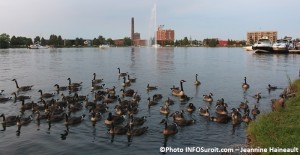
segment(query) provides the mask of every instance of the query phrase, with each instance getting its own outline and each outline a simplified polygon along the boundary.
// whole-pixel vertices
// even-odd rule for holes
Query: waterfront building
[[[166,44],[164,43],[174,42],[175,32],[174,30],[170,29],[163,29],[163,25],[159,26],[157,31],[156,34],[157,39],[157,43],[163,46],[164,45]]]
[[[124,44],[124,39],[116,39],[114,40],[113,40],[115,45],[118,46],[123,46]]]
[[[276,42],[277,38],[277,31],[259,31],[257,32],[247,32],[247,44],[253,44],[259,40],[260,39],[264,37],[266,37],[272,41],[270,42],[274,42],[272,43]]]

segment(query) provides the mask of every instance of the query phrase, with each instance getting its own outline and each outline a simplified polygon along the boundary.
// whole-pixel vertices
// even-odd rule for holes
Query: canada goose
[[[183,84],[183,82],[187,82],[185,80],[181,80],[180,83],[180,88],[181,86],[180,90],[178,89],[172,89],[171,87],[172,93],[172,95],[177,96],[179,97],[184,95]]]
[[[247,83],[246,78],[245,76],[244,78],[244,83],[242,84],[242,88],[247,89],[251,86]]]
[[[20,118],[22,117],[17,116],[17,118],[16,122],[17,126],[27,125],[32,121],[32,117],[30,114],[30,116],[23,118],[25,117]]]
[[[183,109],[181,112],[177,111],[174,112],[169,116],[174,118],[172,119],[175,121],[185,120],[183,119],[185,119],[183,113],[184,113]]]
[[[15,81],[17,89],[19,90],[17,91],[28,91],[32,89],[33,85],[29,86],[23,86],[19,87],[16,79],[11,80],[14,81]]]
[[[59,122],[61,121],[66,117],[64,116],[68,114],[64,113],[55,115],[51,113],[49,113],[48,116],[47,121],[50,122]]]
[[[139,93],[136,91],[133,95],[131,101],[134,102],[139,102],[141,100],[141,96],[137,94]]]
[[[159,103],[152,100],[151,99],[149,96],[147,100],[148,100],[148,108],[150,108],[150,107],[158,104]]]
[[[167,121],[165,121],[164,124],[165,126],[163,130],[163,134],[166,135],[173,135],[177,133],[178,132],[178,128],[176,123],[174,123],[170,125],[167,124]]]
[[[208,117],[210,114],[208,109],[210,108],[207,106],[206,105],[206,109],[200,108],[199,109],[199,114],[202,116]]]
[[[251,113],[254,117],[259,114],[260,114],[260,110],[258,109],[256,105],[254,105],[254,107],[251,111]]]
[[[139,113],[138,112],[138,105],[133,105],[131,102],[128,106],[127,111],[128,115],[131,115]]]
[[[222,115],[227,115],[228,113],[226,106],[227,105],[217,105],[216,108],[216,113]]]
[[[165,106],[161,106],[160,109],[160,113],[166,115],[168,115],[170,113],[170,109],[169,109],[168,105],[163,105]]]
[[[186,109],[187,111],[191,113],[195,111],[196,109],[196,108],[193,103],[189,103],[189,104]]]
[[[3,119],[3,124],[4,122],[6,126],[10,126],[15,125],[17,120],[17,116],[6,116],[3,114],[1,114],[0,117],[4,118]]]
[[[92,85],[93,84],[97,84],[102,82],[104,80],[102,79],[96,79],[96,73],[93,73]]]
[[[190,97],[185,94],[179,97],[181,98],[179,100],[182,102],[186,102],[190,100],[191,99],[193,98],[191,97]]]
[[[112,123],[108,132],[109,133],[111,134],[122,135],[126,134],[128,130],[128,127],[127,126],[121,127],[115,127],[115,125],[116,124]]]
[[[266,89],[271,90],[275,90],[279,88],[277,86],[273,86],[269,84],[268,83],[268,88]]]
[[[92,122],[96,122],[102,119],[102,116],[100,112],[94,113],[96,112],[92,112],[91,115],[90,119]]]
[[[248,103],[248,100],[245,99],[245,101],[240,103],[239,107],[240,109],[244,109],[245,110],[249,108],[248,105],[249,101]]]
[[[0,103],[3,103],[8,101],[12,99],[12,97],[0,97]]]
[[[119,76],[127,76],[127,73],[121,73],[119,66],[117,69],[118,69]]]
[[[130,78],[130,75],[128,73],[127,78],[128,80],[133,83],[136,82],[136,78]]]
[[[124,76],[123,79],[122,87],[127,87],[131,85],[130,81],[125,79],[127,78]]]
[[[74,103],[68,103],[68,111],[71,112],[76,112],[81,110],[83,106],[81,105],[83,104],[76,102],[72,102]]]
[[[157,101],[163,98],[162,94],[154,94],[153,96],[153,100],[156,101]]]
[[[138,126],[143,125],[146,120],[146,116],[138,117],[133,117],[133,115],[130,115],[130,120],[129,125]]]
[[[146,90],[149,90],[147,91],[152,90],[156,90],[157,88],[157,86],[150,86],[148,83],[147,86]]]
[[[81,87],[82,83],[83,82],[77,83],[71,83],[71,78],[66,79],[69,81],[69,87]]]
[[[21,108],[22,111],[27,110],[33,109],[32,108],[33,106],[37,104],[33,102],[34,101],[27,103],[25,103],[25,99],[20,100],[22,101],[21,106],[20,110]]]
[[[219,115],[216,117],[210,117],[210,120],[214,122],[223,123],[228,123],[231,119],[232,118],[226,115]]]
[[[249,112],[247,112],[247,114],[246,112],[242,118],[242,121],[248,124],[252,121],[252,119],[249,115]]]
[[[135,92],[133,89],[128,89],[126,90],[124,89],[119,90],[122,91],[122,97],[133,97],[133,96]]]
[[[29,99],[32,97],[30,96],[21,95],[17,96],[18,95],[14,92],[11,94],[15,96],[15,102],[17,100],[21,101],[25,99]]]
[[[120,124],[125,120],[125,116],[123,115],[112,115],[112,114],[110,111],[107,118],[104,122],[106,126],[107,124],[109,126],[113,123],[116,125]]]
[[[56,87],[56,91],[63,91],[68,90],[68,86],[60,86],[57,84],[55,84],[54,87]]]
[[[207,102],[213,102],[213,97],[212,99],[213,94],[211,93],[208,94],[210,95],[203,95],[203,100]]]
[[[0,95],[4,95],[2,94],[4,91],[4,90],[1,90],[0,93]]]
[[[104,97],[102,101],[105,103],[112,103],[118,99],[119,95],[112,95],[108,94],[108,95]]]
[[[41,89],[37,91],[40,92],[41,96],[41,98],[50,98],[54,96],[54,94],[48,93],[44,93],[44,95]]]
[[[241,123],[242,121],[242,117],[240,113],[237,109],[233,108],[232,109],[231,115],[232,125],[237,125]]]
[[[164,103],[167,105],[173,105],[174,103],[174,101],[168,97],[168,98]]]
[[[114,109],[115,109],[115,113],[118,115],[125,115],[127,112],[127,107],[124,107],[120,105],[116,105]]]
[[[83,101],[87,99],[87,96],[83,95],[78,95],[78,93],[75,93],[74,96],[75,101]]]
[[[195,124],[196,121],[194,119],[186,120],[188,119],[183,119],[181,120],[174,120],[175,123],[179,126],[188,126],[194,124]]]
[[[93,91],[96,90],[104,89],[105,84],[99,85],[95,85],[97,84],[93,85],[92,84],[92,89]]]
[[[273,99],[271,100],[272,104],[271,103],[272,111],[278,110],[278,108],[284,108],[285,106],[285,97],[284,99],[283,95],[279,95],[281,96],[277,99]]]
[[[115,94],[116,93],[115,90],[116,87],[114,86],[111,88],[106,88],[106,92],[109,94]]]
[[[128,136],[138,136],[142,135],[147,132],[148,128],[149,127],[144,127],[132,129],[132,125],[129,125],[127,133]]]
[[[197,79],[198,75],[197,73],[195,77],[196,77],[195,83],[194,81],[194,85],[200,85],[202,83]]]
[[[261,98],[261,93],[259,92],[252,97],[258,100],[262,99]]]
[[[96,113],[100,112],[101,113],[106,113],[107,112],[109,107],[108,108],[107,103],[104,103],[104,102],[100,104],[96,104],[96,106],[91,108],[93,109],[92,110]]]
[[[81,123],[84,119],[85,115],[85,114],[82,115],[78,117],[69,117],[66,113],[65,116],[65,123],[63,124],[68,125],[73,125]]]
[[[94,102],[89,102],[87,97],[85,100],[85,108],[92,107],[96,107],[97,101],[97,100],[92,101]]]

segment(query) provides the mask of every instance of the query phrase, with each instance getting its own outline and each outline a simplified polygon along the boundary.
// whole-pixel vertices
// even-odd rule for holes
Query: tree
[[[50,36],[48,44],[56,47],[57,45],[58,47],[58,37],[55,35],[54,34],[50,35]]]
[[[42,36],[41,41],[41,45],[44,46],[46,45],[46,41]]]
[[[42,41],[41,40],[39,36],[38,36],[37,35],[34,39],[34,43]]]
[[[13,35],[10,41],[10,46],[13,47],[17,46],[18,45],[18,41],[16,37],[14,36]]]
[[[100,44],[99,39],[95,38],[93,40],[93,45],[95,46],[99,46]]]
[[[10,36],[8,34],[4,33],[0,35],[0,48],[9,48],[10,40]]]
[[[186,46],[190,44],[188,38],[186,37],[185,36],[182,42],[183,45]]]
[[[109,38],[106,40],[107,44],[112,45],[114,45],[114,41],[110,38]]]
[[[106,44],[105,38],[104,37],[100,35],[98,38],[99,42],[99,46],[100,45]]]
[[[59,35],[57,39],[57,43],[58,47],[60,47],[64,45],[64,42],[61,36]]]
[[[132,44],[132,42],[130,38],[129,37],[125,37],[124,40],[124,46],[131,46]]]

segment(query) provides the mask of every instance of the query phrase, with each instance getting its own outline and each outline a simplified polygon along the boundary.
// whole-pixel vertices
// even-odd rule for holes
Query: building
[[[247,44],[252,44],[258,41],[258,39],[260,39],[264,37],[266,37],[272,41],[273,43],[276,42],[277,38],[277,31],[262,31],[258,32],[247,32]]]
[[[227,47],[228,45],[228,40],[218,40],[218,46],[223,47]]]
[[[140,39],[140,33],[137,33],[137,32],[133,34],[133,41]]]
[[[170,42],[174,42],[175,35],[175,31],[170,29],[163,29],[163,25],[161,25],[160,27],[159,25],[157,32],[156,31],[157,42],[158,44],[163,45],[166,43]]]
[[[115,45],[118,46],[123,46],[124,44],[124,40],[122,39],[115,39],[117,40],[113,40]]]

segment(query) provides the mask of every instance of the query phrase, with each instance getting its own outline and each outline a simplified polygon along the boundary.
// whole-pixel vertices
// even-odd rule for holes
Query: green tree
[[[9,48],[10,42],[10,36],[8,34],[4,33],[0,35],[0,48]]]
[[[93,46],[99,46],[100,44],[99,39],[95,38],[94,38],[92,42],[93,44]]]
[[[41,45],[44,46],[46,45],[46,41],[42,36],[41,41]]]
[[[34,39],[34,43],[42,41],[41,40],[39,36],[38,36],[37,35]]]
[[[70,40],[66,40],[65,43],[66,48],[67,47],[71,47],[72,46],[72,42]]]
[[[60,47],[64,45],[64,42],[61,36],[59,35],[57,39],[57,43],[58,47]]]
[[[126,37],[122,40],[124,40],[124,46],[131,46],[132,44],[132,42],[130,38],[128,37]]]
[[[100,45],[106,44],[106,41],[104,37],[100,35],[98,38],[99,42],[99,46]]]
[[[13,37],[10,39],[10,46],[12,47],[16,47],[18,45],[18,41],[16,37],[15,36],[11,36]]]
[[[52,36],[51,34],[48,42],[48,44],[53,46],[56,47],[58,46],[58,37],[56,35],[52,34]]]
[[[182,41],[182,45],[186,46],[190,44],[188,39],[189,38],[185,37],[184,38]]]
[[[107,44],[112,45],[114,45],[114,41],[110,38],[109,38],[106,40]]]

